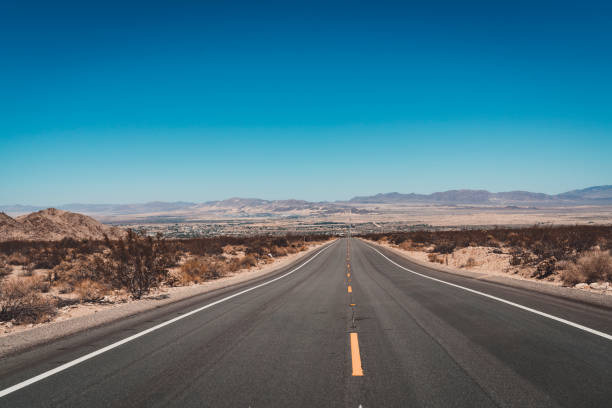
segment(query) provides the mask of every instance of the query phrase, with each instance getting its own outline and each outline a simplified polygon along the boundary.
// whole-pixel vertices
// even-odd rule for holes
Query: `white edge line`
[[[194,314],[236,297],[267,285],[286,277],[292,274],[306,265],[337,242],[337,240],[326,247],[320,250],[316,254],[300,265],[292,270],[280,276],[213,302],[206,305],[164,322],[116,342],[45,372],[0,391],[0,398],[40,381],[81,363],[143,336]]]
[[[454,287],[504,303],[529,312],[563,323],[570,326],[604,338],[608,340],[612,340],[612,335],[596,330],[550,314],[516,303],[482,292],[459,285],[416,272],[397,263],[389,258],[377,249],[366,243],[370,248],[377,252],[391,263],[409,272],[422,277]]]

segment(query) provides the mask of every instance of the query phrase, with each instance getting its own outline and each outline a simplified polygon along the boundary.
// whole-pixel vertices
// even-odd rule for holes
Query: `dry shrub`
[[[58,280],[71,285],[76,286],[82,281],[87,280],[92,280],[98,282],[106,282],[112,279],[112,263],[99,254],[93,255],[81,255],[70,261],[63,261],[52,270],[50,274],[50,280],[54,281]]]
[[[51,284],[50,283],[44,276],[36,276],[29,278],[24,279],[24,281],[27,281],[31,286],[33,290],[41,293],[45,293],[49,292]]]
[[[532,273],[531,277],[535,278],[540,279],[551,276],[555,272],[556,268],[556,258],[552,257],[543,261],[537,264],[536,270]]]
[[[286,256],[287,254],[287,249],[283,247],[281,247],[274,245],[271,250],[271,254],[275,257],[279,257]]]
[[[206,258],[193,258],[186,261],[180,268],[180,278],[181,283],[186,284],[192,282],[197,283],[208,280],[219,278],[223,276],[228,268],[228,266],[222,262],[208,259]]]
[[[217,278],[228,272],[254,266],[260,262],[273,262],[268,254],[278,257],[304,250],[309,242],[320,242],[329,238],[322,235],[293,235],[279,236],[265,235],[246,237],[223,236],[219,237],[166,240],[159,236],[155,238],[142,236],[129,230],[125,239],[96,241],[67,239],[59,241],[12,241],[0,242],[0,279],[3,274],[3,260],[14,265],[26,265],[25,271],[28,275],[28,264],[37,269],[49,269],[48,281],[59,288],[64,293],[69,293],[79,286],[90,287],[88,281],[97,282],[113,290],[127,290],[133,298],[137,299],[162,284],[199,281]],[[169,268],[175,267],[182,256],[193,256],[202,258],[188,263],[169,276]],[[222,258],[223,252],[233,255],[231,259]],[[242,253],[247,255],[243,258],[239,257]]]
[[[35,265],[32,263],[26,263],[28,264],[24,265],[22,269],[21,276],[28,277],[29,277],[33,276]]]
[[[404,241],[399,244],[399,248],[405,250],[411,250],[412,248],[412,242],[411,240],[407,240],[405,241]]]
[[[568,262],[564,264],[564,268],[561,274],[562,280],[568,284],[575,284],[584,282],[589,283],[600,281],[612,281],[612,257],[609,251],[594,250],[583,253],[576,262]]]
[[[180,286],[182,284],[180,271],[169,271],[165,281],[165,285],[172,287]]]
[[[234,246],[230,245],[227,245],[222,248],[223,252],[223,253],[235,256],[236,255],[237,255],[236,249]]]
[[[232,258],[229,262],[227,266],[227,269],[231,272],[235,272],[241,269],[241,266],[240,259],[236,258]]]
[[[206,272],[206,267],[203,261],[199,258],[195,258],[187,260],[181,267],[179,279],[183,285],[191,282],[198,283],[202,280]]]
[[[569,285],[573,285],[584,282],[585,278],[584,276],[575,263],[571,262],[567,262],[564,267],[560,274],[561,278],[564,283]]]
[[[456,243],[449,240],[444,240],[434,245],[435,246],[433,250],[433,251],[442,254],[452,254],[456,247]]]
[[[274,258],[270,256],[266,255],[265,255],[261,257],[259,261],[263,263],[263,264],[267,264],[272,263],[274,262]]]
[[[56,312],[56,305],[54,300],[43,296],[36,292],[36,288],[31,279],[11,278],[0,283],[0,321],[9,321],[13,320],[18,324],[38,323],[48,321]]]
[[[558,261],[574,259],[576,255],[598,246],[602,250],[612,249],[612,226],[576,226],[556,226],[548,227],[536,226],[528,228],[507,228],[418,231],[387,233],[388,241],[397,245],[411,239],[413,243],[422,244],[428,246],[432,245],[436,248],[433,252],[448,253],[453,247],[460,248],[470,246],[485,246],[494,247],[505,246],[532,252],[535,256],[534,262],[539,262],[545,259],[553,257]],[[386,234],[364,234],[364,238],[375,240],[381,240]]]
[[[212,279],[217,279],[223,277],[227,272],[227,264],[223,262],[219,262],[215,261],[216,262],[211,262],[208,267],[208,269],[206,277],[207,280]]]
[[[23,265],[29,262],[26,256],[19,252],[16,252],[11,254],[8,257],[8,263],[12,265]]]
[[[257,259],[252,255],[247,255],[243,257],[242,257],[240,261],[241,267],[244,268],[248,268],[252,267],[257,266]]]
[[[509,261],[509,264],[512,266],[517,266],[521,265],[522,261],[522,253],[520,252],[514,252],[511,257]]]
[[[1,279],[11,274],[12,269],[9,264],[3,260],[1,261],[0,262],[0,279]]]
[[[434,262],[442,264],[444,263],[444,259],[443,258],[439,258],[436,254],[432,253],[429,253],[427,256],[429,261],[432,262]]]
[[[60,284],[58,287],[58,293],[63,294],[68,294],[74,292],[74,286],[70,285],[71,284],[63,283],[65,284]]]
[[[108,292],[109,290],[108,286],[91,280],[83,280],[77,284],[75,289],[81,302],[98,302],[102,300]]]
[[[174,265],[178,257],[178,252],[166,241],[158,234],[157,238],[139,236],[129,229],[126,239],[111,242],[108,238],[105,243],[109,249],[108,258],[100,263],[100,268],[96,267],[93,280],[107,282],[113,287],[119,289],[126,288],[133,299],[139,299],[153,288],[158,286],[167,279],[169,267]],[[101,279],[96,279],[96,275],[100,275]]]
[[[235,258],[231,259],[227,265],[227,269],[231,272],[235,272],[242,269],[247,269],[252,267],[257,266],[258,262],[254,255],[247,255],[240,258]]]

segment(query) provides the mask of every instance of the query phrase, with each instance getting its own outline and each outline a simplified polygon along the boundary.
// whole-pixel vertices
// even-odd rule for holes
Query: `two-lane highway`
[[[355,239],[341,239],[265,279],[199,297],[138,315],[126,320],[69,337],[0,361],[0,407],[76,406],[285,407],[292,406],[403,407],[412,406],[610,406],[612,402],[612,340],[612,314],[610,310],[432,270]]]

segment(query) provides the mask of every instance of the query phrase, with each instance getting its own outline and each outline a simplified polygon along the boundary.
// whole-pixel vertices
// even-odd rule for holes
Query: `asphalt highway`
[[[0,360],[0,407],[341,407],[447,407],[529,406],[612,407],[612,310],[440,271],[414,264],[393,253],[356,239],[344,238],[334,242],[270,276],[142,313],[121,321],[81,333]]]

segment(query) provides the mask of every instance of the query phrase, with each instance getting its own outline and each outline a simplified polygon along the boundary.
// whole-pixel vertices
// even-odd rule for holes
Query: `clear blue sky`
[[[515,1],[507,2],[347,2],[127,2],[52,2],[2,1],[0,9],[0,204],[122,203],[161,200],[203,201],[238,196],[332,200],[386,191],[425,193],[455,188],[483,188],[496,191],[519,189],[552,193],[612,182],[612,3]]]

